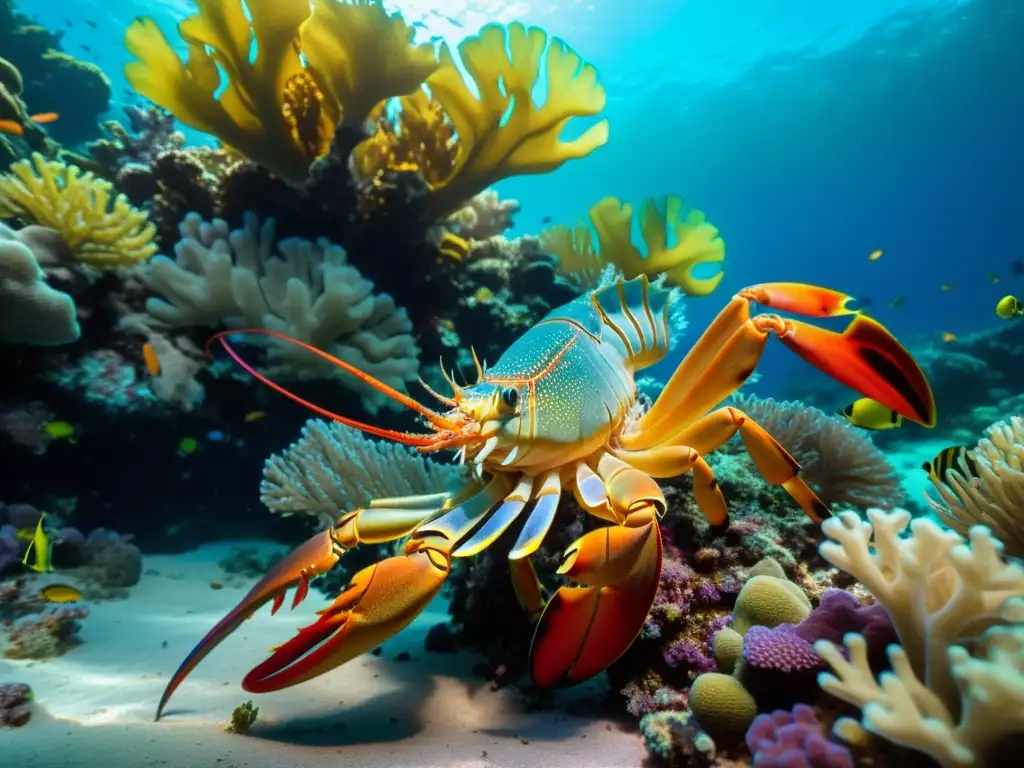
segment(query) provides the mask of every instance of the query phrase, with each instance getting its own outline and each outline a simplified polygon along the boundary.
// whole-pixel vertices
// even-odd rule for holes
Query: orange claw
[[[845,306],[856,298],[837,291],[808,284],[779,282],[761,284],[743,289],[737,295],[742,298],[775,310],[784,311],[811,317],[830,317],[854,314],[859,314],[859,310],[850,309]]]
[[[807,362],[844,384],[911,420],[928,427],[935,427],[937,417],[934,397],[926,377],[909,352],[878,322],[864,315],[858,315],[842,334],[797,321],[787,321],[787,330],[779,335],[782,342]]]
[[[195,647],[182,663],[166,687],[159,703],[155,719],[159,720],[164,708],[177,688],[197,665],[243,622],[268,601],[274,600],[274,612],[281,606],[286,590],[294,586],[298,587],[291,608],[299,604],[308,592],[308,580],[328,571],[337,563],[339,556],[329,530],[314,536],[295,549],[258,582],[233,610],[225,616]]]

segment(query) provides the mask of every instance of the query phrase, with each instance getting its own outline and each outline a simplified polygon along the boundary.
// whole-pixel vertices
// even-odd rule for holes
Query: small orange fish
[[[266,412],[262,411],[253,411],[246,414],[244,418],[244,422],[250,423],[258,421],[266,417]]]
[[[950,332],[944,332],[941,334],[942,342],[949,343],[957,340],[957,336]]]
[[[881,248],[872,252],[868,257],[869,260],[872,261],[878,260],[883,254],[884,252]]]
[[[0,133],[4,133],[18,137],[24,136],[24,129],[23,125],[12,120],[4,119],[0,121]],[[58,113],[43,113],[30,116],[28,119],[35,123],[44,124],[55,122],[59,117]]]
[[[161,369],[159,359],[152,345],[147,342],[142,347],[143,358],[146,369],[149,374],[154,377],[160,375]]]

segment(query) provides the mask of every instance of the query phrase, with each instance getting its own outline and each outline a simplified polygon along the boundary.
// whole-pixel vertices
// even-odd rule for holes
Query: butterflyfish
[[[872,399],[864,397],[857,400],[838,413],[845,418],[853,425],[863,429],[876,431],[897,428],[902,425],[904,417]]]
[[[45,513],[41,513],[34,532],[22,562],[31,569],[37,572],[45,572],[53,570],[50,560],[51,549],[52,545],[44,526]],[[28,561],[34,555],[33,563]]]

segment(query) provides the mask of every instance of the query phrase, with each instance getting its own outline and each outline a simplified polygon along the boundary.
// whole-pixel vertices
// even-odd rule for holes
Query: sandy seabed
[[[361,768],[433,767],[568,768],[630,767],[643,765],[645,752],[638,736],[627,724],[567,714],[566,703],[581,711],[601,696],[597,687],[581,686],[558,694],[558,708],[527,712],[511,690],[494,691],[470,671],[475,661],[470,655],[425,653],[423,642],[427,629],[446,618],[444,602],[436,602],[410,627],[386,644],[380,657],[368,654],[314,680],[277,693],[250,696],[239,687],[243,675],[265,657],[269,647],[288,639],[327,600],[315,592],[293,613],[286,608],[273,618],[265,607],[197,667],[176,693],[159,724],[153,721],[155,706],[169,677],[201,636],[242,597],[249,585],[231,583],[217,564],[237,542],[205,546],[187,555],[146,557],[145,574],[128,599],[95,604],[80,631],[83,643],[59,658],[35,663],[0,659],[0,682],[27,682],[35,692],[34,716],[24,728],[0,730],[0,765],[23,768],[309,768],[349,766]],[[223,731],[234,708],[250,698],[259,708],[259,718],[247,736]],[[413,656],[408,662],[395,660],[404,650]],[[223,589],[210,589],[213,581],[225,582]],[[45,578],[59,582],[59,573]]]

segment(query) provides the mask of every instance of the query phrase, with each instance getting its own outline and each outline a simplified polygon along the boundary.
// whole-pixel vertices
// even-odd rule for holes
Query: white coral
[[[889,649],[894,672],[875,681],[868,665],[864,639],[853,634],[845,639],[850,661],[831,643],[818,643],[815,648],[836,673],[820,676],[821,688],[862,709],[864,727],[893,741],[926,752],[945,766],[979,765],[985,750],[1000,736],[1019,729],[1015,723],[1024,704],[1024,686],[1019,675],[1024,656],[1011,663],[1005,649],[1005,633],[1024,631],[1020,625],[1008,630],[1001,625],[1024,623],[1024,567],[1003,561],[1003,545],[983,526],[970,527],[967,540],[927,519],[911,520],[906,510],[886,512],[872,508],[867,514],[869,522],[848,511],[823,523],[822,530],[831,539],[820,546],[822,557],[859,580],[888,611],[903,646]],[[998,665],[1013,683],[998,695],[1005,706],[1009,696],[1016,711],[1003,714],[998,722],[988,724],[976,717],[982,702],[998,693],[977,685],[984,677],[977,664]],[[972,657],[957,645],[980,636],[996,650],[988,658]],[[849,723],[842,724],[836,733],[849,732]],[[901,537],[910,522],[911,537]]]
[[[179,227],[183,239],[175,246],[176,260],[158,256],[151,262],[147,278],[151,288],[165,298],[149,298],[145,309],[155,318],[173,327],[225,325],[230,328],[263,328],[276,331],[326,351],[399,390],[418,378],[418,349],[413,338],[411,321],[388,294],[373,294],[373,284],[347,262],[346,250],[325,240],[287,239],[276,244],[272,218],[260,225],[256,216],[246,215],[244,228],[230,233],[226,221],[203,222],[197,214],[189,214]],[[392,401],[318,357],[293,345],[270,341],[268,346],[268,376],[308,380],[338,376],[348,387],[359,393],[371,414]]]
[[[309,513],[331,522],[343,512],[367,506],[373,499],[440,493],[463,472],[457,465],[446,465],[423,457],[407,447],[368,438],[357,430],[335,422],[312,419],[303,428],[301,438],[284,452],[266,459],[260,499],[271,510],[282,514]]]
[[[993,425],[971,453],[975,472],[968,471],[961,456],[958,461],[958,467],[947,470],[944,483],[932,476],[932,481],[939,495],[938,500],[926,493],[926,500],[944,524],[964,534],[971,525],[978,523],[988,526],[1006,546],[1009,554],[1024,558],[1024,418],[1014,417],[1008,422],[1004,421]]]

